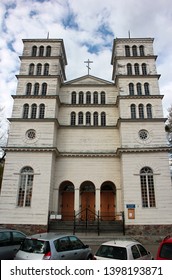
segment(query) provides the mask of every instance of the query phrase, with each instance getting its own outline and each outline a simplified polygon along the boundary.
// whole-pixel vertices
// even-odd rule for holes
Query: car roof
[[[114,246],[114,247],[116,246],[125,247],[133,245],[137,243],[138,244],[139,244],[141,243],[136,240],[132,239],[113,239],[115,240],[108,241],[101,244],[102,245],[110,246]]]
[[[18,232],[24,234],[26,234],[18,230],[5,228],[0,228],[0,232],[7,232],[5,231],[12,232]]]
[[[166,236],[162,241],[162,243],[172,243],[172,236],[170,235]]]
[[[69,234],[69,235],[64,234],[60,234],[51,232],[50,233],[48,232],[44,232],[46,233],[42,233],[31,235],[32,236],[27,236],[27,238],[33,239],[37,239],[47,241],[54,240],[64,237],[69,236],[73,236]]]

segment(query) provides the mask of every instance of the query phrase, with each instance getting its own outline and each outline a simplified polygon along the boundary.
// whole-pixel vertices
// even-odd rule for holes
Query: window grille
[[[32,191],[33,185],[34,173],[32,168],[30,167],[25,167],[21,170],[20,177],[20,181],[19,186],[18,197],[17,206],[20,207],[27,207],[31,206]]]
[[[146,208],[150,207],[154,207],[156,206],[155,199],[154,182],[153,174],[152,169],[148,167],[145,167],[141,169],[140,174],[141,191],[142,201],[142,207]]]

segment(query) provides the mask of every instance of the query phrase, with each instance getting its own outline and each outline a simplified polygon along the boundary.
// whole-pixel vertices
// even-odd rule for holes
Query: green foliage
[[[4,164],[4,162],[0,163],[0,190],[1,188],[2,180],[3,176]]]

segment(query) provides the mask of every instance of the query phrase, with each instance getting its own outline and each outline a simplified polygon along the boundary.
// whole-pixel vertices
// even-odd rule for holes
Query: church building
[[[163,95],[160,94],[156,62],[157,56],[153,53],[153,38],[115,38],[113,44],[111,62],[113,68],[112,82],[90,75],[89,68],[91,61],[87,60],[88,74],[69,81],[66,80],[65,68],[67,64],[67,58],[63,39],[46,39],[23,39],[23,53],[20,57],[21,64],[19,74],[17,75],[18,83],[16,95],[13,95],[14,103],[8,140],[2,186],[0,192],[0,226],[12,227],[32,232],[39,231],[47,231],[49,220],[52,216],[55,220],[68,221],[78,220],[83,221],[117,221],[123,220],[127,234],[136,234],[145,232],[154,234],[158,232],[164,234],[168,233],[172,223],[172,188],[170,174],[168,154],[169,150],[164,129],[164,121],[162,103]]]

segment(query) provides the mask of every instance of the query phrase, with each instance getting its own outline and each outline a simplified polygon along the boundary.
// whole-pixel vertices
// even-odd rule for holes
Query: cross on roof
[[[89,64],[85,66],[88,68],[88,76],[89,74],[89,70],[91,70],[90,65],[89,67],[90,63],[93,63],[93,61],[90,61],[89,59],[86,61],[83,62]]]

